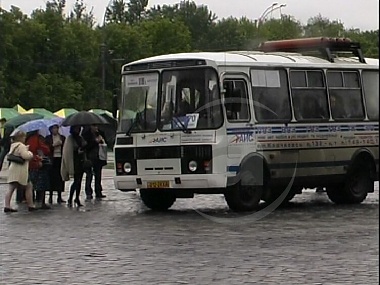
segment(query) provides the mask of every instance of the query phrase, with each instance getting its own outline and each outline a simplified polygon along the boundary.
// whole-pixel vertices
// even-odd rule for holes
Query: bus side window
[[[251,69],[252,93],[255,116],[256,120],[260,123],[286,123],[291,121],[291,113],[288,83],[286,70],[282,69]]]
[[[364,108],[363,104],[359,78],[358,72],[352,71],[327,71],[327,78],[329,89],[330,101],[330,105],[332,116],[334,120],[364,120]]]
[[[362,74],[364,94],[365,96],[365,101],[369,120],[379,121],[379,72],[377,71],[363,71]]]
[[[290,79],[294,110],[295,116],[298,121],[312,120],[314,121],[318,120],[327,121],[329,118],[326,86],[324,80],[322,70],[292,70],[290,73]]]
[[[225,95],[225,105],[227,116],[228,121],[249,121],[250,119],[249,105],[247,88],[245,80],[234,80],[230,79],[224,81],[224,89],[226,90]]]

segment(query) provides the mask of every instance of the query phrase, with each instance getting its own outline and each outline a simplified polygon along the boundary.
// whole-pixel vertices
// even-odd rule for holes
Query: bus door
[[[242,158],[253,146],[254,132],[252,126],[254,125],[251,123],[252,117],[250,109],[249,90],[248,78],[240,75],[233,76],[228,74],[223,80],[223,87],[225,91],[224,96],[224,102],[226,113],[226,122],[228,146],[227,148],[228,158],[236,160],[235,164],[239,164]]]

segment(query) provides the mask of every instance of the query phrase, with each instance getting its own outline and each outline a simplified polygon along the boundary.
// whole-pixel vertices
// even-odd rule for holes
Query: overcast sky
[[[286,0],[278,4],[286,4],[285,8],[281,8],[282,13],[294,16],[298,20],[305,24],[309,18],[319,14],[332,20],[339,20],[344,24],[346,28],[358,28],[362,30],[375,30],[379,28],[379,0]],[[260,17],[267,7],[271,6],[276,1],[270,0],[197,0],[196,3],[205,5],[220,18],[232,16],[237,17],[245,16],[251,19],[256,19]],[[0,0],[1,6],[7,10],[12,5],[20,7],[22,11],[28,14],[36,8],[40,8],[45,6],[45,0]],[[89,8],[93,7],[96,18],[98,22],[102,23],[105,8],[110,1],[108,0],[84,0],[84,2]],[[149,6],[178,3],[181,0],[168,0],[164,1],[154,0],[149,0]],[[67,0],[67,10],[71,10],[76,0]],[[272,17],[279,17],[280,13],[280,8],[272,13]]]

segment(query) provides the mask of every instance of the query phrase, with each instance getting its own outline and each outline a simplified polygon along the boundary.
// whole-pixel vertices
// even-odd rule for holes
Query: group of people
[[[57,204],[65,203],[62,196],[65,186],[65,182],[73,178],[73,182],[70,188],[67,204],[71,207],[75,203],[78,207],[82,206],[80,196],[83,177],[86,173],[85,190],[87,200],[94,199],[92,183],[94,177],[95,198],[100,199],[107,197],[102,192],[102,169],[107,163],[107,145],[104,137],[95,124],[87,127],[75,126],[70,127],[70,135],[66,138],[59,133],[59,125],[54,125],[49,128],[50,134],[46,137],[41,136],[38,131],[27,134],[21,131],[17,131],[10,136],[12,140],[8,154],[22,158],[23,162],[17,162],[9,158],[8,181],[9,189],[5,197],[4,212],[18,212],[10,206],[13,194],[17,190],[16,201],[20,203],[26,201],[29,211],[33,211],[37,209],[50,209],[45,200],[46,192],[50,193],[48,203],[53,204],[53,193],[57,191]]]

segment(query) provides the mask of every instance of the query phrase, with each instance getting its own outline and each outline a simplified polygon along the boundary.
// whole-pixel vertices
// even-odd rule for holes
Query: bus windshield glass
[[[123,87],[120,115],[119,132],[147,132],[156,130],[157,114],[157,103],[158,83],[159,73],[146,73],[144,74],[133,74],[124,76],[122,81]]]
[[[159,126],[160,130],[164,131],[173,130],[214,129],[218,128],[222,125],[223,121],[217,75],[214,69],[208,68],[199,68],[195,69],[163,71],[162,76],[162,88],[160,104],[160,108],[161,112]]]

